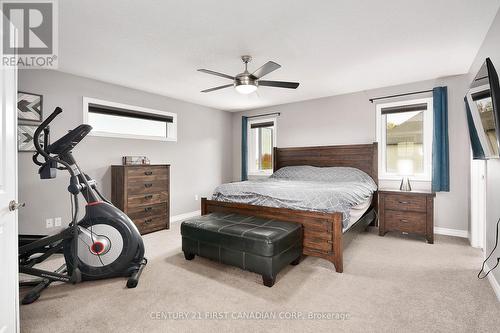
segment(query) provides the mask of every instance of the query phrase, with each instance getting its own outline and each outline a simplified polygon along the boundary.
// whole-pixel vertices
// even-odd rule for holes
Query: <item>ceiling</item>
[[[137,1],[121,0],[59,0],[59,70],[151,92],[223,110],[241,110],[292,102],[463,73],[467,73],[500,5],[500,0],[427,0],[423,1],[407,0],[353,1],[343,0],[258,0],[250,1],[228,0]],[[244,69],[239,56],[250,54],[254,60],[249,65],[250,72],[270,60],[280,63],[282,68],[266,76],[266,80],[299,81],[301,86],[296,90],[262,87],[252,95],[240,95],[231,88],[203,94],[200,90],[230,83],[230,80],[197,72],[199,67],[234,75]]]

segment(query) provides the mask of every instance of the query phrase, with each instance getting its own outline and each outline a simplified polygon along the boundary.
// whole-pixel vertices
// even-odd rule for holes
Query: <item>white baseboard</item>
[[[493,274],[493,272],[490,272],[490,274],[488,274],[488,281],[489,281],[491,286],[492,286],[493,291],[494,291],[498,301],[500,302],[500,285]],[[485,270],[486,272],[490,270],[489,266],[486,263],[485,265]]]
[[[197,210],[192,212],[181,214],[173,216],[170,217],[170,222],[173,223],[177,222],[181,222],[186,219],[198,216],[202,215],[201,214],[201,210]]]
[[[434,233],[437,234],[452,236],[457,237],[465,238],[469,238],[469,232],[466,230],[453,229],[437,227],[434,227]]]

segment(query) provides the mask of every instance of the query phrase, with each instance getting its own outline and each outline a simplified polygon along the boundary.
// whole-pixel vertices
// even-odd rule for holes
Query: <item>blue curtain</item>
[[[464,101],[465,103],[467,120],[469,132],[470,141],[473,154],[473,159],[486,159],[485,156],[483,149],[479,140],[478,134],[475,126],[473,120],[469,105],[469,104],[466,97],[464,97]]]
[[[248,134],[247,129],[248,118],[246,116],[242,116],[242,127],[241,154],[241,180],[244,181],[248,179],[248,165],[247,161],[248,151],[247,138]]]
[[[432,190],[435,192],[444,191],[449,192],[449,151],[448,128],[448,112],[447,91],[447,87],[437,87],[433,89],[433,100],[434,122],[433,138],[432,157]]]

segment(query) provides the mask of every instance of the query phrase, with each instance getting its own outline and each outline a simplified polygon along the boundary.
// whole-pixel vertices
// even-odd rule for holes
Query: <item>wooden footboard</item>
[[[301,223],[304,229],[303,248],[303,253],[307,255],[319,257],[326,259],[333,263],[337,272],[343,272],[343,248],[342,217],[342,213],[326,213],[278,208],[259,206],[237,203],[223,202],[201,198],[201,214],[204,215],[214,212],[236,213],[238,214],[268,218],[272,218],[280,220]]]

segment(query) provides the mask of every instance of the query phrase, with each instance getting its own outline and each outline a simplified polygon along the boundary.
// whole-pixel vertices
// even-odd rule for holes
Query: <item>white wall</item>
[[[448,86],[449,110],[450,172],[450,192],[438,193],[435,202],[435,227],[468,231],[468,181],[470,177],[469,170],[469,142],[463,97],[468,89],[468,76],[460,75],[415,83],[335,96],[236,113],[233,117],[233,180],[239,180],[241,167],[241,116],[278,112],[282,113],[278,120],[277,137],[277,147],[283,147],[367,143],[376,142],[376,121],[375,104],[369,103],[369,98],[394,94],[431,89],[436,86]],[[416,96],[423,97],[432,95],[421,94]]]
[[[486,185],[487,189],[486,198],[486,231],[485,253],[489,254],[493,247],[495,242],[496,221],[500,218],[500,160],[496,159],[491,159],[487,161],[486,170]],[[490,57],[498,73],[500,73],[500,11],[496,17],[469,71],[469,81],[472,81],[481,66],[487,57]],[[497,250],[488,263],[489,267],[493,267],[498,257],[500,257],[500,249]],[[500,270],[498,269],[492,273],[498,284],[500,281]]]
[[[230,180],[232,168],[231,161],[231,113],[212,109],[166,97],[55,71],[43,70],[21,70],[19,74],[19,90],[43,95],[43,110],[45,118],[58,106],[63,107],[64,113],[56,119],[51,127],[53,141],[71,129],[82,123],[82,96],[92,97],[105,100],[177,113],[178,117],[178,142],[172,142],[109,138],[87,136],[75,150],[75,157],[84,171],[97,180],[105,195],[110,196],[111,180],[110,165],[121,164],[121,157],[125,155],[146,155],[154,163],[171,163],[171,215],[175,215],[200,210],[200,202],[194,199],[195,195],[209,195],[217,185]],[[20,234],[41,234],[54,233],[56,229],[45,229],[45,219],[52,217],[63,217],[63,221],[68,222],[70,218],[69,194],[66,190],[69,178],[67,172],[58,171],[58,178],[53,180],[39,180],[36,167],[31,160],[32,153],[19,153],[19,200],[26,203],[26,208],[20,210],[19,219]]]

